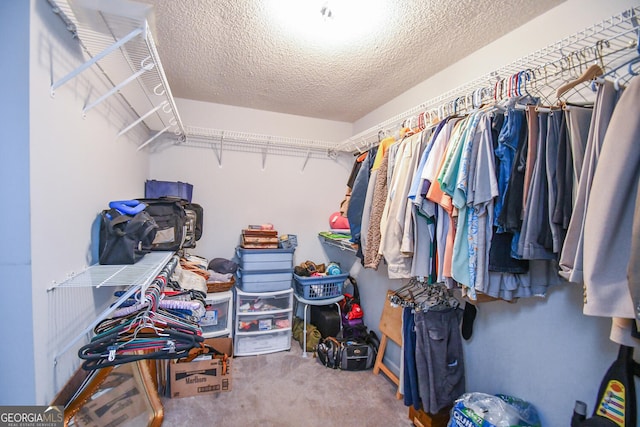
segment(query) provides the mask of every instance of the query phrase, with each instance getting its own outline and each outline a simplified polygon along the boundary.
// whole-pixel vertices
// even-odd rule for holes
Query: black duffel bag
[[[157,231],[158,226],[153,218],[146,212],[142,211],[132,215],[123,214],[115,208],[102,211],[101,216],[99,251],[99,263],[104,265],[133,264],[143,258],[145,254],[149,252]]]
[[[137,200],[147,205],[145,210],[156,222],[158,226],[157,232],[150,249],[154,251],[177,251],[182,249],[187,237],[187,216],[184,206],[184,200],[177,198],[164,197],[155,199],[147,198]]]
[[[355,371],[371,369],[375,362],[377,355],[377,349],[376,344],[368,340],[346,340],[333,337],[328,337],[321,340],[317,347],[317,353],[318,361],[325,366],[330,368],[351,371]]]

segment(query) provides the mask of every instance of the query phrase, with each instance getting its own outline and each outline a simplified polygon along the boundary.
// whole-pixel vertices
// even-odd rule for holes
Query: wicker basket
[[[207,282],[207,292],[209,293],[222,292],[230,290],[234,285],[235,283],[235,277],[232,276],[231,280],[228,282]]]

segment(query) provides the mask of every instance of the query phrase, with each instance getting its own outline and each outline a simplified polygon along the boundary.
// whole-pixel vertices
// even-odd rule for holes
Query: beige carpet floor
[[[292,350],[256,356],[234,357],[232,364],[232,390],[212,395],[171,399],[163,397],[164,413],[164,426],[221,426],[225,427],[248,426],[275,427],[300,426],[310,427],[357,426],[412,426],[408,416],[408,407],[395,398],[396,387],[384,374],[374,375],[371,370],[354,372],[335,370],[325,367],[312,356],[303,359],[300,344],[292,340]]]

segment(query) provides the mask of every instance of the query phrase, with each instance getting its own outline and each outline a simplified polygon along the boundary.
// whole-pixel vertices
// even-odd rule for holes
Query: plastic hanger
[[[578,78],[567,83],[559,87],[556,92],[556,97],[559,98],[563,95],[570,90],[583,83],[591,81],[596,79],[596,78],[604,75],[604,71],[599,64],[592,64]]]
[[[399,288],[389,295],[389,299],[391,303],[395,305],[399,305],[403,307],[413,307],[414,303],[416,297],[420,295],[424,290],[420,285],[418,280],[415,278],[411,278],[408,283]]]

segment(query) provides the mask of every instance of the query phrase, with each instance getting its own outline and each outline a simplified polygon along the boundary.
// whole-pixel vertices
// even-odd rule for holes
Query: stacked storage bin
[[[200,319],[199,324],[202,330],[202,334],[203,338],[210,338],[231,336],[233,326],[231,321],[233,314],[233,300],[234,296],[232,290],[227,291],[208,293],[205,300],[205,308],[206,312],[202,319]]]
[[[234,343],[234,352],[235,356],[254,355],[289,350],[291,345],[291,333],[293,306],[292,296],[293,262],[294,248],[268,249],[253,249],[237,248],[237,257],[239,261],[239,268],[237,274],[236,299],[236,313]]]

